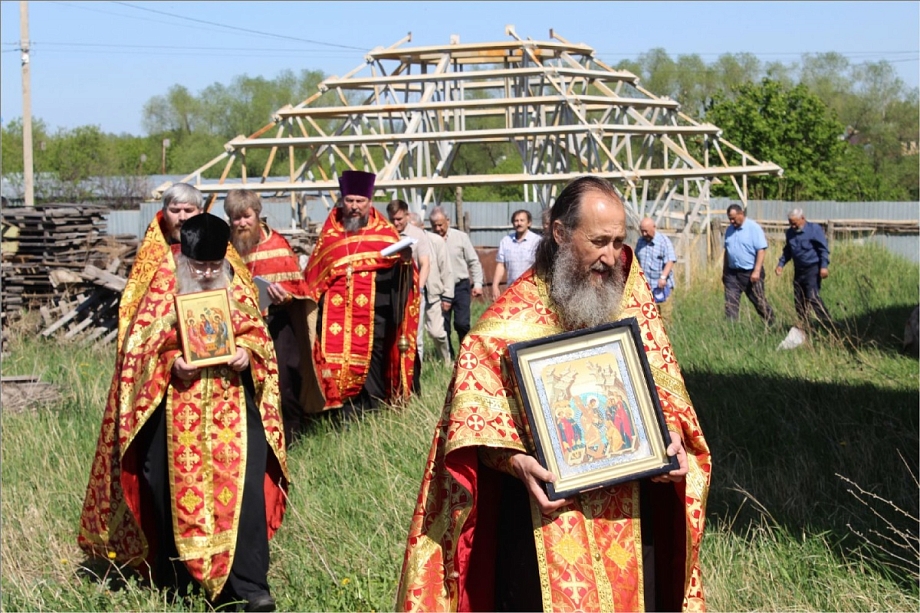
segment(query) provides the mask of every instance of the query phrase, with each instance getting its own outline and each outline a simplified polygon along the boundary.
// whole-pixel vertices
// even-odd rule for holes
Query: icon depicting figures
[[[614,368],[589,365],[590,374],[584,373],[576,366],[566,364],[549,367],[545,373],[554,421],[563,454],[570,467],[602,460],[633,451],[636,445],[635,428],[623,382],[617,375]],[[574,391],[580,380],[580,374],[590,377],[595,384],[596,391],[578,393]]]
[[[195,359],[202,359],[230,354],[228,326],[225,315],[218,310],[207,306],[199,316],[197,324],[191,310],[188,311],[186,320],[189,340],[191,345],[191,350]]]

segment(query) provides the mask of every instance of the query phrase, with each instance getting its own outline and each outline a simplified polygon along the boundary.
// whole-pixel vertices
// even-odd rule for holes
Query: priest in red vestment
[[[276,607],[267,583],[269,557],[268,540],[281,524],[288,480],[274,351],[260,313],[247,269],[241,263],[227,259],[229,228],[223,220],[203,212],[183,222],[180,243],[169,248],[156,263],[145,261],[140,264],[154,267],[117,353],[115,372],[105,409],[80,522],[79,544],[88,554],[135,566],[159,586],[176,590],[180,595],[202,588],[213,603],[242,602],[245,610],[270,611]],[[220,288],[227,288],[236,351],[226,364],[201,367],[187,363],[183,355],[175,296]]]
[[[382,250],[398,242],[401,238],[392,225],[372,205],[376,175],[360,171],[344,171],[339,181],[342,201],[327,217],[305,271],[308,295],[318,306],[313,353],[313,362],[324,400],[321,410],[343,408],[346,416],[376,407],[382,402],[393,404],[401,402],[411,393],[420,303],[417,269],[411,259],[409,246],[394,255],[381,255]]]
[[[121,348],[128,327],[133,321],[139,301],[145,295],[151,279],[159,264],[171,245],[179,243],[181,226],[188,219],[202,212],[204,203],[203,194],[193,186],[183,183],[175,183],[164,192],[162,200],[163,205],[149,225],[140,244],[119,304],[118,338],[117,347]]]
[[[626,242],[626,217],[623,204],[611,183],[594,177],[582,177],[567,185],[552,207],[551,235],[540,243],[533,269],[520,277],[484,314],[463,343],[423,476],[418,502],[411,521],[396,609],[408,611],[576,611],[701,610],[705,608],[699,560],[711,466],[710,454],[646,280]],[[662,476],[619,484],[551,502],[543,486],[556,478],[537,462],[525,412],[518,401],[508,359],[508,344],[632,317],[637,319],[671,439],[666,453],[676,457],[680,468]]]
[[[266,291],[270,304],[262,306],[278,360],[281,407],[286,441],[289,446],[303,428],[308,413],[319,411],[323,401],[313,369],[308,321],[317,305],[307,298],[307,288],[298,258],[285,238],[261,219],[262,203],[259,194],[252,190],[235,189],[229,191],[224,201],[224,210],[231,223],[231,242],[254,278],[266,285]]]

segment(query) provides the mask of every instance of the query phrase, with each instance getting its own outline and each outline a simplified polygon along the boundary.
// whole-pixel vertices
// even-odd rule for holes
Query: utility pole
[[[162,143],[161,174],[166,175],[166,150],[170,145],[170,139],[163,139]]]
[[[33,164],[31,104],[30,79],[30,49],[28,23],[28,4],[27,0],[20,0],[20,9],[21,51],[22,71],[23,109],[23,165],[24,193],[25,205],[29,207],[34,206],[34,187]]]

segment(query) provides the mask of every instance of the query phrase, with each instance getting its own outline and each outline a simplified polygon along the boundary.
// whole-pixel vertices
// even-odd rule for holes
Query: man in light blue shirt
[[[674,287],[673,266],[677,260],[673,245],[669,238],[663,234],[657,232],[655,221],[647,217],[640,222],[639,228],[641,235],[635,250],[636,256],[651,288],[653,297],[663,322],[667,324],[670,320],[670,303],[668,299]]]
[[[765,296],[763,277],[763,267],[767,246],[767,240],[761,227],[752,220],[747,220],[744,212],[738,204],[732,204],[726,209],[730,224],[725,235],[725,246],[722,277],[725,290],[725,313],[728,320],[737,321],[739,314],[740,296],[743,291],[768,326],[774,322],[774,314]]]
[[[540,235],[531,231],[532,217],[530,212],[522,208],[513,213],[512,218],[513,232],[503,237],[500,243],[496,257],[496,265],[492,280],[492,289],[493,299],[497,299],[500,294],[500,285],[507,269],[507,287],[528,269],[532,266],[536,249],[541,239]]]

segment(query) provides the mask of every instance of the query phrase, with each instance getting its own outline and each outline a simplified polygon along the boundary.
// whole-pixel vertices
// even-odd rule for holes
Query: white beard
[[[176,268],[177,294],[182,295],[196,292],[227,288],[230,281],[230,270],[229,263],[223,260],[223,269],[220,274],[208,277],[196,278],[190,267],[187,257],[180,253],[176,255]]]
[[[625,275],[620,265],[608,268],[599,263],[594,266],[597,270],[609,270],[610,274],[605,277],[599,287],[592,284],[590,270],[582,270],[569,243],[563,243],[559,247],[553,269],[550,295],[564,328],[568,330],[573,330],[593,327],[615,320],[619,313],[625,285]]]

